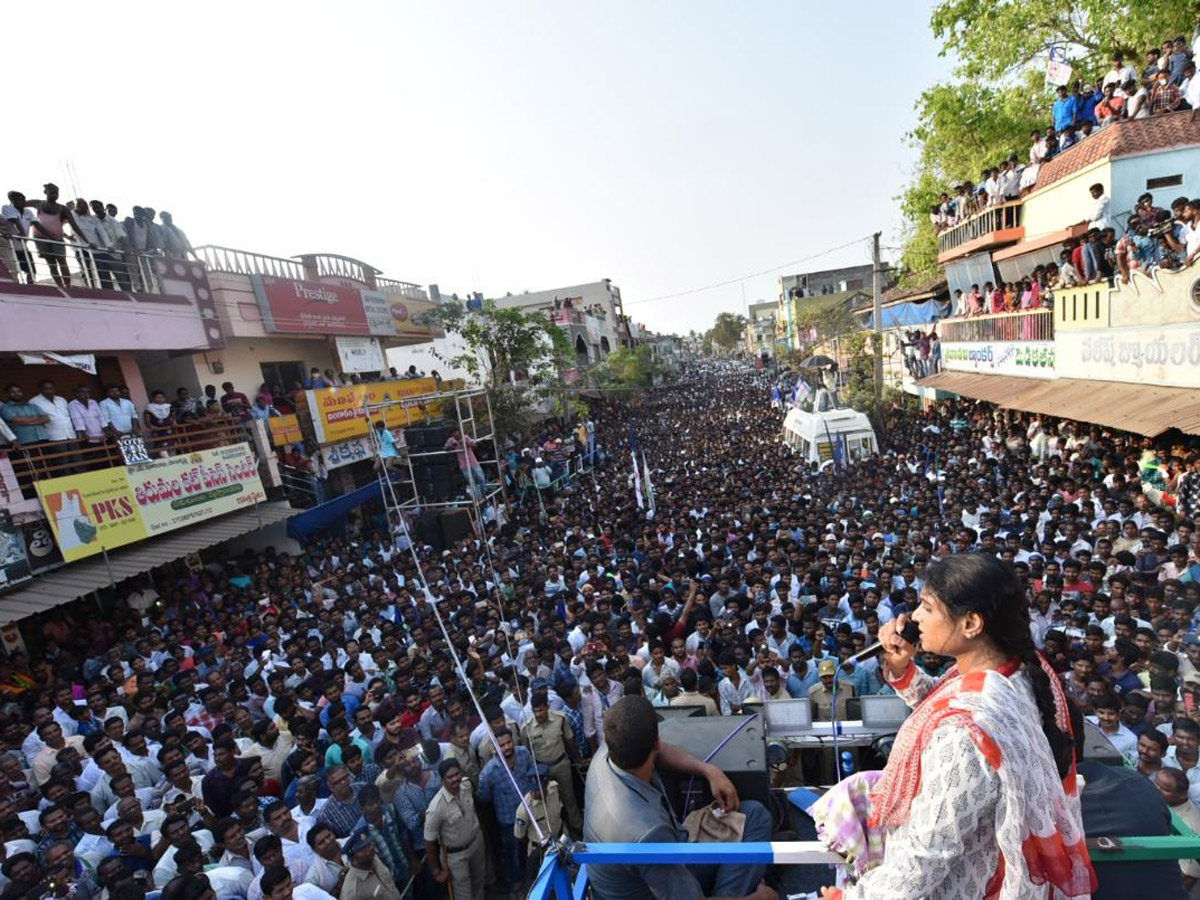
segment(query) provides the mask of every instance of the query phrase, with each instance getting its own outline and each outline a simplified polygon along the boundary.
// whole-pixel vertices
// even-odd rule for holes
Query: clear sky
[[[281,256],[310,252],[341,253],[368,261],[392,277],[493,296],[611,278],[621,287],[628,313],[657,331],[704,330],[720,310],[742,310],[741,284],[654,302],[639,302],[758,272],[883,229],[886,243],[896,244],[900,218],[894,202],[914,157],[904,142],[919,91],[948,72],[928,32],[928,0],[844,2],[469,2],[217,3],[8,4],[5,31],[30,38],[10,61],[9,120],[0,166],[3,187],[36,196],[47,179],[74,196],[171,211],[195,244],[210,243]],[[797,267],[801,271],[867,261],[865,243]],[[747,301],[774,298],[774,273],[745,282]]]

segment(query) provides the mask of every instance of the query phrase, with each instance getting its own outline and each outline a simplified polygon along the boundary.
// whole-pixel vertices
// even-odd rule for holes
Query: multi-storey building
[[[775,352],[777,303],[768,301],[749,305],[749,315],[746,327],[746,346],[748,354],[753,357],[766,357],[773,356]]]
[[[555,323],[568,330],[581,369],[602,360],[617,347],[633,345],[628,318],[624,314],[620,290],[609,278],[597,282],[494,298],[497,307],[544,311]]]
[[[32,278],[9,266],[18,256],[0,255],[0,366],[6,390],[0,402],[36,405],[48,412],[47,424],[14,429],[16,441],[0,441],[0,591],[0,626],[87,595],[107,602],[146,582],[132,581],[163,566],[172,566],[232,540],[268,540],[282,548],[290,547],[283,522],[297,512],[284,498],[286,471],[277,452],[303,444],[309,460],[322,453],[332,481],[348,488],[369,476],[370,463],[349,444],[366,445],[361,398],[433,389],[433,381],[383,381],[387,348],[431,339],[431,330],[413,320],[433,304],[422,287],[381,277],[376,269],[346,257],[316,254],[287,259],[203,246],[190,259],[153,256],[96,257],[85,245],[63,247],[70,278],[51,279],[38,256]],[[238,407],[238,394],[252,405],[263,395],[297,407],[296,413],[259,418]],[[362,383],[330,390],[308,378],[313,369]],[[160,426],[148,410],[168,413],[173,417]],[[362,478],[351,477],[353,463],[367,470]],[[112,405],[97,406],[112,389]]]
[[[947,392],[994,402],[1008,408],[1064,416],[1153,436],[1172,428],[1200,435],[1200,263],[1185,268],[1135,267],[1127,281],[1118,274],[1112,287],[1103,281],[1053,291],[1050,303],[1039,308],[947,320],[939,324],[943,371],[920,382],[922,392]],[[1036,265],[1058,261],[1064,242],[1084,235],[1097,204],[1088,189],[1098,183],[1110,199],[1108,218],[1119,239],[1125,233],[1139,195],[1150,191],[1155,206],[1166,210],[1177,197],[1200,197],[1200,135],[1190,110],[1117,123],[1102,129],[1025,175],[1031,189],[1017,201],[986,209],[939,235],[939,251],[950,289],[969,291],[972,284],[1010,282],[1031,274]]]

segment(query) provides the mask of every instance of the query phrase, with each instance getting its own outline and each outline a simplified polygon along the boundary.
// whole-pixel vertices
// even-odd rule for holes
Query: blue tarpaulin
[[[327,529],[342,519],[352,510],[381,497],[381,487],[378,481],[373,481],[349,493],[338,496],[320,505],[293,516],[288,523],[288,535],[296,540],[305,541],[316,533]]]
[[[883,325],[885,329],[898,326],[922,325],[931,323],[947,316],[949,312],[947,305],[943,305],[931,300],[904,302],[882,309]],[[867,315],[867,328],[874,328],[873,313]]]

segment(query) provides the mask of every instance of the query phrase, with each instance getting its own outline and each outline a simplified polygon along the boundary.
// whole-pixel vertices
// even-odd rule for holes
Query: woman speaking
[[[886,679],[913,710],[900,730],[885,769],[871,794],[871,826],[884,830],[884,861],[844,890],[825,888],[822,898],[853,900],[985,900],[1035,900],[1089,897],[1097,882],[1085,846],[1074,766],[1074,747],[1067,699],[1056,676],[1032,643],[1026,594],[1012,567],[983,553],[951,556],[928,569],[918,608],[913,612],[923,650],[955,659],[955,665],[937,682],[918,670],[912,660],[916,648],[899,636],[908,618],[903,615],[881,628]]]

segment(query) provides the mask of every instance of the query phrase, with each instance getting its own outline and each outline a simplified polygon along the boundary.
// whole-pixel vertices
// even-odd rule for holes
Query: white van
[[[878,442],[868,416],[850,408],[831,408],[825,389],[819,389],[811,402],[791,409],[786,416],[783,428],[783,441],[806,462],[823,463],[834,460],[836,446],[841,446],[844,460],[852,462],[867,458],[878,451]]]

